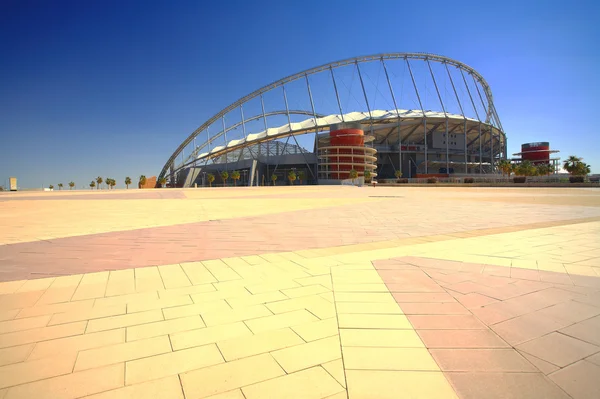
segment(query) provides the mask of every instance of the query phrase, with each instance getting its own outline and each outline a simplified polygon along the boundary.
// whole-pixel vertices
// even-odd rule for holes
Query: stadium
[[[491,90],[484,78],[471,67],[450,58],[426,53],[387,53],[352,58],[305,70],[267,85],[243,97],[215,114],[185,139],[166,162],[158,178],[166,178],[171,187],[208,186],[207,175],[215,175],[215,185],[231,185],[231,180],[223,182],[220,178],[222,172],[239,172],[238,185],[288,184],[287,177],[292,170],[299,178],[295,184],[341,184],[348,180],[351,169],[357,171],[360,179],[367,170],[378,179],[393,179],[400,172],[405,178],[464,176],[496,173],[496,162],[507,157],[506,137],[494,105]]]

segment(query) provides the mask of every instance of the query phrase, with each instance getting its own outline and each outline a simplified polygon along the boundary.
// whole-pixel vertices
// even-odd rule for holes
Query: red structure
[[[550,159],[550,154],[560,152],[557,150],[550,150],[550,146],[549,142],[536,142],[530,143],[522,144],[521,148],[521,152],[512,155],[520,156],[521,157],[520,161],[529,161],[534,164],[548,164],[557,159]]]
[[[349,172],[353,169],[357,171],[359,176],[362,176],[366,170],[370,171],[373,177],[375,176],[376,149],[365,147],[365,137],[372,138],[364,135],[364,131],[360,123],[341,123],[332,126],[328,136],[320,140],[319,154],[321,168],[319,173],[325,175],[324,178],[341,180],[349,178]]]

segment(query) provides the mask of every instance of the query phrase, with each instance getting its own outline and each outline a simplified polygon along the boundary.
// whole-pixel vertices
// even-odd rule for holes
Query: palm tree
[[[111,183],[112,179],[107,177],[105,180],[105,183],[107,187],[107,189],[110,189],[111,187]]]
[[[125,180],[126,187],[128,190],[128,186],[131,184],[132,184],[131,178],[130,177],[126,177]]]
[[[52,190],[54,189],[54,186],[53,185],[49,185],[49,189]]]
[[[547,163],[544,163],[536,165],[536,167],[538,175],[542,176],[543,175],[549,175],[554,172],[554,168],[551,164]]]
[[[299,170],[301,171],[298,171],[297,175],[299,182],[299,184],[302,184],[302,180],[303,181],[305,177],[305,172],[303,170]]]
[[[366,183],[370,183],[371,181],[371,176],[372,176],[370,171],[364,171],[364,178]]]
[[[234,186],[238,185],[236,183],[240,178],[240,172],[236,170],[232,172],[231,177],[234,182]]]
[[[100,189],[100,187],[103,181],[103,178],[99,176],[99,177],[96,178],[97,188],[98,189]]]
[[[209,187],[212,187],[212,183],[213,183],[215,179],[215,175],[211,173],[210,173],[208,174],[207,175],[207,180],[209,183]]]
[[[296,174],[292,169],[288,174],[288,180],[290,181],[290,185],[293,185],[293,183],[296,179],[297,178]]]
[[[220,175],[222,179],[224,187],[225,186],[226,186],[227,179],[229,178],[229,175],[227,171],[222,171]]]
[[[167,182],[167,179],[164,177],[163,177],[159,179],[159,184],[163,189]]]
[[[275,185],[275,183],[277,179],[277,175],[273,174],[272,173],[271,180],[274,187]]]
[[[398,181],[402,176],[402,172],[400,170],[396,170],[394,174]]]
[[[60,183],[58,185],[60,191],[62,189],[63,185],[64,184]]]
[[[351,169],[349,172],[349,178],[352,179],[352,183],[354,186],[354,180],[358,177],[358,173],[355,169]]]
[[[70,188],[70,191],[75,185],[75,183],[71,181],[71,182],[68,183],[68,184]]]
[[[90,184],[89,185],[92,190],[96,185],[96,182],[92,180]]]
[[[139,186],[140,190],[146,184],[147,180],[147,179],[145,175],[141,175],[139,178],[138,188]]]
[[[110,182],[111,188],[112,190],[116,185],[116,181],[115,179],[111,179],[111,184]]]
[[[563,168],[570,174],[574,174],[577,170],[578,165],[582,164],[583,158],[572,155],[571,154],[563,163]]]
[[[505,159],[499,161],[497,165],[501,172],[503,177],[507,174],[509,178],[512,171],[512,165],[510,161]]]

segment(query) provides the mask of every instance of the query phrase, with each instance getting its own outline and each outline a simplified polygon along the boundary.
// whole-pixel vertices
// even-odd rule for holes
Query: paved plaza
[[[283,187],[0,193],[0,399],[27,398],[188,398],[239,399],[278,398],[336,399],[391,398],[600,398],[600,189],[566,188],[393,187],[299,186]]]

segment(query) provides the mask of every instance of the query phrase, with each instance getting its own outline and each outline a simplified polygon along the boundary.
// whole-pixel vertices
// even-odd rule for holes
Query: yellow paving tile
[[[303,297],[285,300],[269,303],[266,305],[272,312],[277,314],[291,311],[295,310],[306,309],[314,310],[313,309],[327,308],[331,309],[331,303],[320,297],[316,295],[312,295],[314,296]]]
[[[33,317],[0,322],[0,334],[3,334],[11,332],[26,330],[34,328],[38,328],[43,327],[47,325],[51,317],[50,315],[44,315]]]
[[[127,327],[127,342],[131,341],[164,335],[185,331],[197,329],[205,327],[204,323],[199,315],[198,315],[174,319]]]
[[[346,390],[343,391],[338,393],[327,397],[322,399],[348,399],[348,396]]]
[[[186,287],[178,288],[158,291],[158,295],[161,299],[165,299],[173,297],[182,296],[188,296],[192,294],[199,294],[212,292],[216,291],[213,284],[203,284]]]
[[[222,393],[284,375],[285,373],[273,358],[268,354],[264,354],[238,360],[204,368],[181,374],[181,380],[186,398],[201,398],[212,395]]]
[[[255,255],[251,255],[249,256],[244,256],[240,257],[240,258],[248,263],[248,264],[253,265],[259,265],[265,263],[267,263],[267,261],[259,256]]]
[[[189,305],[175,307],[163,309],[163,313],[166,319],[172,319],[189,316],[198,315],[202,313],[213,312],[219,312],[233,309],[229,305],[225,300],[217,300],[215,301],[207,302]]]
[[[210,395],[212,396],[207,397],[207,399],[246,399],[242,393],[241,389],[238,389],[234,390],[215,395]]]
[[[247,289],[249,292],[256,295],[257,294],[274,291],[278,291],[283,289],[294,288],[300,287],[300,285],[292,280],[286,280],[282,279],[279,281],[274,281],[258,284],[248,286]]]
[[[256,355],[305,343],[299,336],[290,329],[286,329],[265,332],[250,336],[245,336],[222,341],[217,344],[226,361],[236,360],[242,358]]]
[[[197,347],[145,358],[126,362],[126,374],[125,383],[129,385],[162,378],[218,364],[224,362],[220,352],[214,344]]]
[[[48,325],[55,325],[68,323],[78,321],[97,319],[111,316],[124,315],[126,312],[126,304],[120,305],[95,307],[89,309],[79,310],[62,313],[54,314]]]
[[[131,342],[121,343],[113,345],[84,350],[79,352],[75,366],[74,371],[78,371],[88,369],[124,362],[130,360],[171,352],[171,346],[168,336],[161,336],[148,339]]]
[[[207,284],[210,283],[217,282],[216,278],[211,274],[201,262],[191,262],[187,263],[181,263],[180,265],[185,272],[189,279],[193,285]]]
[[[331,275],[324,275],[322,276],[314,276],[303,278],[298,278],[293,280],[303,286],[317,285],[321,285],[331,290],[332,288]]]
[[[223,267],[225,268],[215,268],[210,270],[210,271],[215,278],[220,282],[224,282],[241,279],[242,277],[231,268],[227,267]]]
[[[251,305],[262,304],[284,300],[288,299],[285,295],[278,291],[273,291],[260,294],[240,297],[232,298],[228,298],[226,301],[230,304],[232,308],[246,307]]]
[[[36,343],[28,359],[29,360],[61,355],[67,355],[71,353],[75,354],[80,351],[93,348],[102,347],[125,342],[125,328],[88,334],[78,335],[70,337],[55,339]]]
[[[15,346],[65,337],[79,335],[84,333],[86,326],[86,321],[66,324],[55,326],[46,327],[4,334],[5,335],[0,336],[0,348]]]
[[[352,284],[340,283],[334,285],[334,292],[350,292],[365,293],[369,292],[378,293],[388,293],[389,291],[387,287],[384,283],[362,284]]]
[[[15,291],[15,293],[19,293],[37,291],[45,291],[54,282],[55,278],[53,276],[52,278],[48,278],[36,279],[28,280]]]
[[[18,314],[21,310],[22,309],[14,309],[10,310],[0,311],[0,321],[4,321],[13,320]]]
[[[442,372],[394,371],[350,370],[346,370],[346,376],[348,384],[348,393],[350,399],[369,399],[373,398],[382,399],[397,399],[400,391],[402,396],[413,399],[459,399],[444,376]]]
[[[102,298],[105,294],[110,272],[106,271],[104,272],[88,273],[83,276],[79,285],[71,299],[73,301],[79,301],[87,299]]]
[[[290,312],[275,315],[247,320],[245,324],[256,334],[260,332],[298,325],[313,321],[317,321],[319,319],[306,310],[298,310]]]
[[[30,354],[33,349],[34,344],[27,344],[24,345],[0,349],[0,366],[3,366],[24,361],[25,361]]]
[[[124,270],[117,270],[111,271],[109,277],[107,286],[105,296],[109,297],[113,296],[130,294],[135,293],[135,282],[134,273],[133,269],[126,269]]]
[[[148,292],[138,293],[122,295],[96,299],[94,303],[94,307],[99,307],[120,305],[135,302],[141,301],[158,299],[158,295],[156,291],[150,291]]]
[[[387,302],[389,303],[369,302],[336,302],[337,314],[361,314],[359,313],[368,314],[404,314],[397,303]]]
[[[426,348],[401,348],[395,347],[391,348],[365,347],[359,347],[343,346],[344,364],[346,370],[354,369],[369,370],[402,370],[425,371],[439,371],[439,368]]]
[[[306,341],[312,341],[323,338],[329,337],[338,334],[338,327],[336,318],[331,318],[329,319],[321,320],[298,325],[292,327],[292,329]]]
[[[158,266],[159,271],[166,289],[184,287],[193,285],[190,281],[184,271],[179,264],[173,264],[171,265]]]
[[[361,328],[384,329],[412,329],[412,326],[405,315],[389,314],[340,314],[338,317],[338,322],[339,328]]]
[[[272,355],[286,372],[290,373],[310,367],[336,360],[341,358],[339,337],[335,336],[284,349],[272,352]]]
[[[73,275],[69,276],[62,276],[55,279],[50,286],[40,298],[37,303],[37,305],[67,302],[71,299],[78,285],[82,278],[82,275]]]
[[[54,304],[31,307],[24,308],[17,316],[17,318],[26,318],[43,315],[49,315],[57,313],[61,313],[75,311],[81,311],[91,309],[94,303],[94,300],[87,300],[83,301],[73,302],[68,303]]]
[[[323,293],[331,290],[321,285],[309,285],[303,287],[284,289],[280,291],[288,297],[292,298],[308,296]]]
[[[172,334],[170,336],[172,346],[174,350],[179,350],[197,346],[205,345],[225,340],[236,337],[247,336],[251,336],[252,332],[248,328],[243,322],[242,322],[209,327]]]
[[[59,356],[12,364],[0,367],[0,388],[4,388],[22,384],[56,376],[71,373],[75,360],[75,356]]]
[[[341,386],[346,387],[345,376],[344,366],[342,360],[338,359],[333,361],[322,364],[322,366]]]
[[[151,267],[146,267],[138,268],[134,269],[135,281],[135,286],[136,292],[140,292],[162,290],[165,288],[159,271],[155,265]]]
[[[384,329],[341,329],[339,333],[341,341],[343,347],[349,346],[368,347],[390,347],[413,348],[423,348],[425,347],[418,335],[414,330]]]
[[[242,388],[243,393],[247,399],[271,399],[275,393],[281,398],[292,399],[320,399],[345,390],[344,388],[321,367],[312,368],[262,382]]]
[[[189,296],[190,295],[183,295],[181,296],[176,296],[153,300],[147,300],[141,301],[131,302],[127,304],[127,313],[132,313],[156,309],[162,309],[192,304],[193,302]]]
[[[124,364],[117,364],[101,368],[84,371],[38,381],[10,388],[7,395],[4,399],[69,399],[78,398],[105,391],[118,388],[124,386]]]
[[[0,295],[3,295],[15,293],[17,290],[25,284],[27,280],[17,280],[19,281],[14,281],[0,282]]]
[[[217,311],[202,312],[201,315],[207,326],[212,326],[232,323],[238,321],[248,320],[249,323],[251,319],[262,318],[273,314],[263,305],[255,305],[247,307],[227,310]]]
[[[170,399],[184,399],[183,393],[179,379],[177,376],[172,376],[161,379],[128,386],[112,390],[89,396],[86,396],[86,399]]]
[[[360,293],[338,292],[334,290],[334,296],[336,302],[366,302],[389,303],[395,303],[393,296],[389,293]]]
[[[140,324],[144,324],[153,322],[163,320],[162,310],[152,310],[150,311],[107,317],[106,318],[90,320],[86,329],[86,333],[101,331],[123,327],[133,326]]]
[[[248,296],[251,294],[246,289],[239,287],[226,290],[195,294],[190,295],[195,303],[202,303],[224,299]]]

